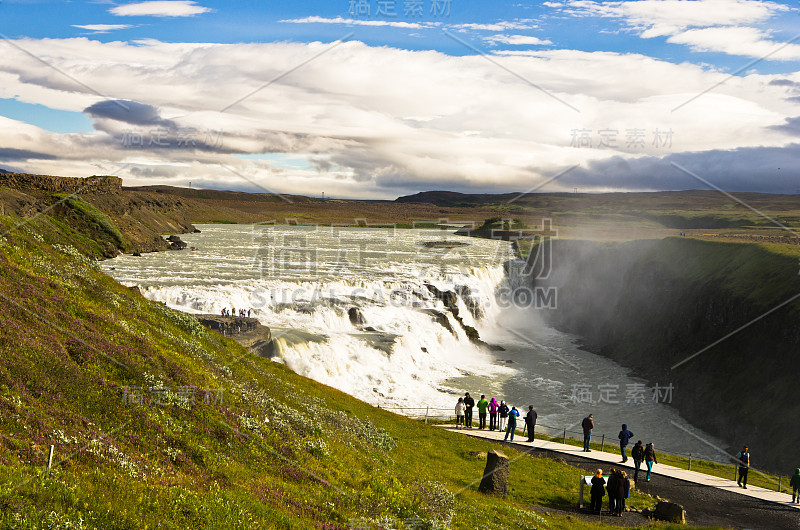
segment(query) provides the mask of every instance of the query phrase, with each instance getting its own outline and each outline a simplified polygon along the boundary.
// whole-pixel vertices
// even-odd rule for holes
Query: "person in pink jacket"
[[[488,409],[490,420],[489,430],[494,430],[498,428],[498,415],[499,405],[493,397],[488,405]]]

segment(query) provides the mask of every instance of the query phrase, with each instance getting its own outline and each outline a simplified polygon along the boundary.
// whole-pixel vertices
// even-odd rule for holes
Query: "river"
[[[277,351],[274,361],[284,363],[296,372],[339,389],[372,404],[388,407],[427,407],[451,410],[463,391],[501,398],[522,409],[533,403],[542,425],[579,430],[580,420],[591,411],[598,432],[615,437],[624,422],[639,440],[654,441],[657,448],[717,460],[721,454],[711,446],[724,447],[718,440],[686,422],[669,404],[673,390],[666,382],[641,380],[613,361],[580,349],[580,339],[543,325],[539,310],[505,304],[497,294],[517,281],[505,263],[515,258],[508,242],[460,237],[443,230],[352,227],[342,228],[275,225],[197,225],[202,232],[180,236],[192,249],[118,257],[101,264],[106,272],[125,285],[138,285],[145,297],[189,313],[219,313],[222,308],[252,309],[254,317],[271,328]],[[457,310],[464,323],[477,328],[483,340],[504,349],[491,350],[470,342],[464,329],[429,288],[458,293]],[[352,325],[349,313],[355,307],[363,318],[362,325]],[[442,324],[445,317],[452,332]]]

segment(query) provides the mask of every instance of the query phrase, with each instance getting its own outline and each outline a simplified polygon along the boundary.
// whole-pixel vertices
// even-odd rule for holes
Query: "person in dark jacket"
[[[612,514],[616,513],[616,507],[618,487],[618,481],[617,470],[611,467],[608,478],[606,482],[606,489],[609,497],[608,501],[609,505],[609,513]]]
[[[792,500],[793,503],[800,503],[800,468],[797,468],[792,476],[790,480],[790,485],[793,489]]]
[[[656,463],[657,465],[657,460],[655,452],[653,443],[648,443],[644,451],[644,456],[648,470],[646,478],[646,481],[650,481],[652,470],[653,464]]]
[[[475,404],[474,400],[467,391],[464,398],[465,412],[465,424],[467,428],[472,429],[472,415]]]
[[[641,465],[644,460],[644,448],[641,440],[638,440],[632,449],[631,454],[634,461],[635,469],[634,478],[634,482],[638,482],[638,474],[639,474]]]
[[[591,482],[592,486],[590,492],[591,495],[590,510],[595,513],[600,514],[602,506],[602,500],[605,495],[605,480],[602,474],[602,469],[597,469],[596,474],[592,477]]]
[[[622,470],[617,470],[617,480],[615,485],[616,489],[616,499],[615,512],[616,516],[621,517],[623,512],[625,511],[625,503],[629,493],[630,484],[626,472]]]
[[[590,452],[590,443],[592,431],[594,427],[593,415],[589,414],[586,418],[583,419],[582,424],[583,431],[584,437],[584,444],[583,448],[584,452]]]
[[[533,405],[530,405],[528,412],[526,415],[525,420],[528,432],[528,437],[527,442],[531,442],[534,441],[534,432],[538,415],[534,409],[533,410]]]
[[[738,466],[738,477],[737,484],[747,490],[747,478],[750,465],[750,456],[748,447],[744,446],[741,452],[736,455]]]
[[[631,438],[635,435],[627,429],[627,424],[622,424],[622,428],[618,436],[620,443],[620,447],[622,459],[622,463],[626,462],[628,458],[626,454],[625,448],[628,446],[630,438]]]

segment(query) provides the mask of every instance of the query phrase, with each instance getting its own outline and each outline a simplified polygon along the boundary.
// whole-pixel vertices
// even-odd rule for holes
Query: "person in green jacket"
[[[489,403],[485,398],[485,395],[481,395],[481,398],[476,405],[479,411],[479,429],[485,429],[486,427],[487,410]]]
[[[792,500],[793,503],[800,503],[800,468],[797,468],[792,476],[790,480],[790,485],[793,489]]]

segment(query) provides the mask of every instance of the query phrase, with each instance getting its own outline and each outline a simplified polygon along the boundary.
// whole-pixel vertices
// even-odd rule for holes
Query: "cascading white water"
[[[531,302],[530,295],[510,300],[502,292],[524,293],[531,285],[507,242],[461,237],[437,230],[390,230],[363,228],[323,228],[296,226],[249,226],[201,225],[202,233],[182,236],[195,251],[153,253],[142,257],[124,256],[103,263],[103,268],[122,283],[139,285],[145,296],[186,312],[218,314],[223,307],[253,309],[257,318],[272,330],[278,358],[298,373],[330,385],[373,404],[391,407],[442,407],[441,415],[452,411],[456,399],[464,390],[504,399],[520,407],[535,403],[541,424],[573,429],[588,412],[593,411],[598,429],[614,438],[622,422],[644,439],[660,441],[660,447],[713,459],[720,456],[707,448],[723,444],[687,423],[669,405],[656,401],[630,402],[626,397],[631,385],[651,385],[669,381],[644,382],[613,361],[578,348],[576,338],[543,325],[536,309],[519,302]],[[482,339],[505,349],[496,353],[471,343],[460,323],[433,291],[458,293],[453,301],[463,324],[477,328]],[[593,394],[591,403],[574,401],[576,384]],[[616,389],[618,400],[598,399],[601,389]],[[348,312],[356,308],[365,322],[354,326]],[[697,437],[686,436],[687,429]]]
[[[505,278],[503,262],[511,256],[509,244],[498,241],[470,240],[446,235],[448,239],[469,244],[452,249],[426,248],[421,242],[443,240],[441,232],[428,230],[378,231],[374,229],[352,229],[343,236],[316,229],[311,234],[306,227],[270,227],[266,237],[255,228],[251,232],[216,226],[201,226],[202,234],[184,237],[198,251],[152,255],[143,258],[121,257],[114,261],[114,274],[120,281],[138,284],[146,297],[186,312],[219,314],[221,308],[252,309],[255,317],[272,329],[278,360],[300,373],[374,404],[409,407],[414,405],[452,408],[453,399],[442,386],[444,380],[467,373],[510,374],[513,370],[496,364],[487,350],[471,342],[462,326],[428,287],[458,293],[457,310],[464,324],[478,328],[499,315],[494,293]],[[352,324],[348,312],[355,307],[363,319],[361,326]],[[342,265],[343,248],[350,253],[346,267]],[[140,269],[141,259],[148,260],[149,271]],[[442,318],[447,320],[450,330],[442,324]]]

